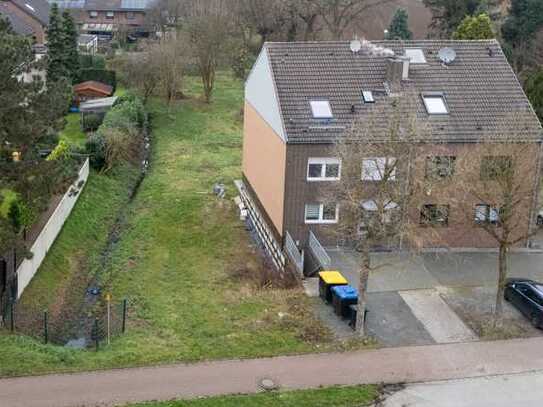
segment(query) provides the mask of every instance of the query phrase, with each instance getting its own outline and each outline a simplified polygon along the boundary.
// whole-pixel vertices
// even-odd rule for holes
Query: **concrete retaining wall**
[[[33,255],[31,259],[25,259],[17,269],[18,289],[17,298],[20,298],[24,290],[38,270],[61,230],[64,224],[80,196],[82,190],[86,184],[89,174],[89,160],[87,159],[81,168],[79,172],[78,178],[65,194],[53,213],[40,233],[38,237],[30,249]],[[81,186],[78,185],[83,182]]]

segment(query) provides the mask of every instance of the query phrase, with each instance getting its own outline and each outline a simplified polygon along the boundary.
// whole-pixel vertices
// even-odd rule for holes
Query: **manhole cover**
[[[260,380],[259,384],[261,388],[267,391],[275,390],[278,389],[279,386],[275,383],[275,381],[269,378],[265,378],[261,380]]]

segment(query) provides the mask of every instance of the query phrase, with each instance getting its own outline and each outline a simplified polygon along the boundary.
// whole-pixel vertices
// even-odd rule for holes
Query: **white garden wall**
[[[36,240],[30,249],[33,255],[31,259],[25,259],[17,269],[18,287],[18,299],[21,296],[24,290],[38,270],[45,257],[61,230],[64,224],[80,196],[82,190],[86,184],[89,174],[89,160],[87,159],[79,172],[78,178],[68,190],[49,219]],[[83,186],[79,189],[78,184],[84,180]],[[73,190],[80,191],[76,194],[73,194]]]

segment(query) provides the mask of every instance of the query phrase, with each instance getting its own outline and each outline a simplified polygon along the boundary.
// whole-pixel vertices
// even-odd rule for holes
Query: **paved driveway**
[[[497,274],[497,254],[486,252],[458,253],[445,252],[441,253],[427,253],[416,256],[405,254],[381,253],[372,255],[372,264],[378,266],[370,274],[368,289],[368,331],[385,346],[393,346],[456,342],[475,340],[483,325],[481,321],[487,320],[493,309]],[[525,252],[510,254],[510,276],[527,278],[543,281],[543,254],[538,252]],[[339,250],[328,250],[333,263],[331,268],[340,270],[354,287],[358,286],[357,253]],[[509,334],[525,336],[542,335],[542,331],[534,330],[515,309],[506,305],[506,318],[512,328]]]

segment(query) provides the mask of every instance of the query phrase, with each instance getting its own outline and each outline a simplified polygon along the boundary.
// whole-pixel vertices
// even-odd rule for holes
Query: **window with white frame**
[[[480,204],[475,206],[475,214],[474,219],[477,224],[498,224],[499,220],[499,209],[486,204]]]
[[[341,163],[339,159],[335,158],[309,158],[308,162],[307,177],[307,181],[335,181],[340,179],[341,169]]]
[[[325,204],[321,203],[315,203],[313,204],[306,204],[305,209],[305,223],[310,224],[330,224],[338,222],[338,204],[328,203]]]
[[[361,179],[364,181],[380,181],[384,179],[391,181],[396,180],[396,159],[392,157],[369,157],[362,160],[362,175]]]
[[[97,18],[98,16],[98,12],[96,11],[89,11],[89,14],[90,18]]]
[[[114,12],[112,11],[107,11],[106,14],[106,18],[109,19],[113,19],[114,17]]]
[[[318,119],[329,119],[333,118],[333,115],[329,101],[325,100],[319,100],[317,101],[311,101],[310,104],[312,112],[313,118]]]
[[[445,115],[449,113],[445,99],[445,96],[441,93],[428,93],[422,95],[423,99],[427,112],[431,115]]]

